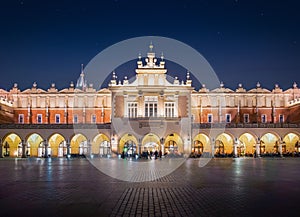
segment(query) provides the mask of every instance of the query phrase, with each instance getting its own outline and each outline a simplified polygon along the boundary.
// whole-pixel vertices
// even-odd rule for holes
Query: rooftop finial
[[[297,83],[295,81],[293,84],[293,88],[297,88]]]
[[[81,64],[81,73],[83,73],[84,66],[85,65]]]
[[[187,71],[187,74],[186,77],[188,81],[190,79],[190,75],[189,71]]]
[[[161,55],[161,59],[163,62],[164,58],[164,55],[162,51]]]
[[[141,59],[141,53],[139,51],[138,58],[140,61]]]
[[[153,45],[151,40],[149,47],[151,53],[152,51],[154,46]]]
[[[257,82],[256,87],[259,88],[261,86],[259,82]]]

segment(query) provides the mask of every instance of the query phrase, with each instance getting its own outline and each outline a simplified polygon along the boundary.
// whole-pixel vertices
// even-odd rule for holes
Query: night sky
[[[69,86],[70,81],[76,81],[80,73],[82,62],[85,66],[92,58],[104,49],[113,44],[132,37],[153,35],[174,38],[191,46],[201,53],[209,62],[225,86],[235,89],[240,82],[247,89],[254,88],[258,80],[263,87],[270,89],[277,83],[284,89],[290,88],[295,80],[300,85],[299,73],[300,69],[300,7],[297,1],[226,0],[220,1],[209,0],[151,1],[112,0],[94,1],[54,1],[7,0],[1,1],[0,12],[0,53],[1,73],[0,88],[9,90],[16,81],[22,90],[31,87],[35,80],[40,88],[48,89],[53,81],[59,89]]]

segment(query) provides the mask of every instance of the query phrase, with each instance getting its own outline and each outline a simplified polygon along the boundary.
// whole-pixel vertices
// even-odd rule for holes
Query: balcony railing
[[[238,124],[232,123],[193,123],[192,126],[192,128],[300,128],[300,124],[284,123],[236,123]]]
[[[0,129],[94,129],[96,125],[97,130],[98,129],[109,129],[111,128],[111,124],[109,123],[105,123],[107,124],[0,124]]]

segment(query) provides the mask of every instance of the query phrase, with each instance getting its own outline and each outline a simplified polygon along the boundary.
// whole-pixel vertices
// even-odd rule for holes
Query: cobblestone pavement
[[[300,186],[300,159],[296,158],[230,159],[212,159],[205,167],[199,167],[198,159],[189,159],[173,173],[155,180],[146,182],[126,182],[109,177],[98,170],[85,159],[49,159],[30,158],[26,159],[0,159],[0,216],[60,216],[64,217],[91,216],[299,216]]]

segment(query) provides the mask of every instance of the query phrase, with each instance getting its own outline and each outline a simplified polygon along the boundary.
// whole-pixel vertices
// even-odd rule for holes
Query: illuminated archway
[[[283,153],[287,152],[292,153],[296,151],[297,152],[299,152],[300,150],[299,143],[299,139],[300,139],[298,135],[294,133],[288,133],[283,139],[283,144],[282,151]]]
[[[70,144],[70,153],[73,154],[77,154],[81,155],[89,153],[88,152],[88,146],[87,141],[88,143],[86,136],[83,136],[85,135],[78,133],[80,134],[75,134],[72,138]]]
[[[67,150],[66,147],[66,143],[65,138],[60,134],[56,133],[49,137],[48,143],[52,150],[52,156],[55,157],[64,157],[62,156],[66,155]]]
[[[215,148],[215,153],[218,154],[232,154],[233,152],[233,143],[234,143],[232,138],[229,134],[225,133],[222,133],[216,137]]]
[[[96,135],[93,140],[92,143],[92,154],[103,156],[103,155],[105,156],[110,154],[110,144],[109,139],[105,134],[99,133],[101,134]]]
[[[13,157],[17,157],[22,155],[22,150],[20,154],[20,149],[19,147],[22,141],[20,137],[16,134],[15,133],[11,133],[7,135],[3,141],[3,145],[2,152],[3,156],[7,157],[9,156]]]
[[[192,155],[198,156],[202,155],[203,152],[211,152],[210,140],[208,136],[202,133],[201,133],[199,134],[198,134],[194,137],[193,142],[192,151]]]
[[[38,134],[36,133],[34,133],[29,136],[28,135],[27,142],[27,147],[28,153],[30,156],[37,157],[43,157],[45,153],[45,149],[44,142],[43,138]],[[52,147],[48,146],[48,154],[52,155],[51,154],[51,148]]]
[[[256,140],[254,136],[252,134],[248,133],[243,133],[239,138],[239,144],[240,154],[243,156],[252,156],[254,154],[256,145]]]
[[[167,136],[164,143],[164,153],[167,154],[182,155],[183,153],[183,142],[180,136],[176,133],[172,133]]]
[[[279,139],[275,134],[271,133],[267,133],[263,135],[260,140],[260,150],[261,148],[260,153],[263,154],[267,154],[278,153],[278,148],[279,142],[278,144]]]
[[[138,153],[138,142],[136,138],[136,137],[129,133],[122,136],[119,142],[119,153],[122,153],[126,155],[127,156],[132,156]]]
[[[142,152],[149,151],[149,152],[152,151],[152,152],[159,151],[161,148],[160,140],[158,136],[156,134],[150,133],[146,135],[145,135],[142,141],[142,150],[141,150]]]

